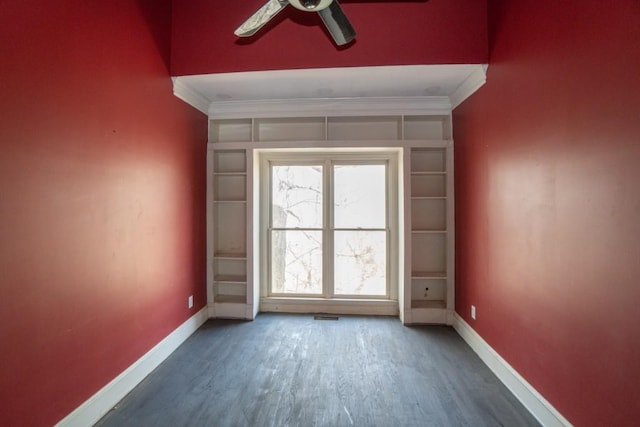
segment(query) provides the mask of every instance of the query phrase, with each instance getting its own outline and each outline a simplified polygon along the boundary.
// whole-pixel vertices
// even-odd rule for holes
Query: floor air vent
[[[339,317],[335,315],[316,315],[315,317],[314,315],[314,320],[339,320]]]

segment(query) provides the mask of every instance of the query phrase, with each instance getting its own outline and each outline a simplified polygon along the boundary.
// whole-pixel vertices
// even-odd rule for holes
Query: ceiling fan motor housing
[[[311,11],[316,12],[326,8],[334,1],[332,0],[287,0],[291,5],[300,10],[307,11]]]

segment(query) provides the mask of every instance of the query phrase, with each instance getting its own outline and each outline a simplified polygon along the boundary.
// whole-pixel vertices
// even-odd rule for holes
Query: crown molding
[[[334,116],[373,115],[435,115],[448,114],[486,82],[487,63],[445,66],[413,66],[409,75],[412,80],[420,81],[420,78],[433,79],[434,85],[441,84],[448,85],[448,90],[438,95],[368,96],[298,97],[289,90],[283,90],[283,99],[260,96],[260,79],[270,78],[265,81],[278,85],[284,85],[281,74],[297,76],[296,70],[283,70],[279,71],[236,73],[231,77],[227,75],[172,76],[174,94],[211,118],[228,119],[247,117],[297,117],[330,115]],[[225,88],[225,81],[231,78],[235,88],[245,98],[225,99],[212,98],[214,87]],[[329,75],[356,78],[359,72],[366,76],[380,74],[379,70],[374,73],[365,70],[341,69],[332,69],[324,72]],[[385,84],[385,79],[370,78],[369,85]],[[299,70],[300,76],[310,79],[309,74],[319,70]],[[419,87],[430,85],[423,82],[416,86],[416,93],[420,93]],[[244,90],[238,82],[242,83],[244,78],[249,86]],[[298,91],[303,92],[300,80],[293,79],[297,82]],[[389,67],[388,74],[393,73],[396,67]],[[342,92],[348,92],[342,84]],[[273,73],[280,73],[274,78]],[[452,86],[453,82],[460,83]],[[331,80],[326,84],[331,85]],[[269,93],[274,94],[273,89]]]
[[[210,101],[200,93],[189,86],[184,80],[177,77],[172,77],[174,95],[188,104],[205,114],[208,114],[208,112]]]
[[[488,68],[488,64],[484,64],[478,66],[460,85],[450,96],[451,110],[455,109],[459,105],[482,86],[486,83],[486,73]]]
[[[451,104],[447,96],[417,96],[415,97],[386,97],[354,98],[319,98],[297,99],[263,100],[214,102],[209,105],[208,113],[209,117],[219,119],[249,117],[259,118],[266,117],[299,117],[325,115],[330,112],[331,116],[376,115],[427,115],[448,114],[451,110]]]

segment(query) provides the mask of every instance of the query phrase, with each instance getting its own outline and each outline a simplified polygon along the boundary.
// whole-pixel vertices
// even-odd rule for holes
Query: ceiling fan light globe
[[[334,0],[288,0],[289,3],[297,9],[309,12],[316,12],[324,9],[328,7]]]

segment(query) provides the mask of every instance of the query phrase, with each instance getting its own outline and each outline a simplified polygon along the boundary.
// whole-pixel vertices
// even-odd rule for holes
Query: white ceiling
[[[210,74],[206,75],[182,76],[174,78],[174,92],[179,97],[205,112],[210,112],[213,106],[217,110],[228,104],[238,105],[238,103],[291,100],[299,101],[344,99],[425,98],[448,98],[453,108],[484,83],[486,66],[480,65],[457,64],[453,65],[421,65],[288,70]],[[474,86],[470,93],[466,86]]]

